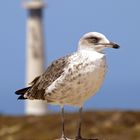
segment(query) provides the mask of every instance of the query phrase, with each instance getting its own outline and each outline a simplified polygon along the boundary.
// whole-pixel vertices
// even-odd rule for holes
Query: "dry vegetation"
[[[83,132],[82,132],[84,137],[95,138],[99,138],[99,140],[140,140],[140,112],[122,112],[116,111],[118,112],[108,111],[99,111],[97,112],[87,112],[83,113],[84,122],[83,125]],[[54,140],[55,138],[59,138],[61,133],[61,124],[60,115],[58,114],[48,114],[50,115],[40,117],[30,116],[24,117],[26,116],[19,116],[17,117],[0,115],[0,140]],[[78,114],[74,113],[69,113],[71,114],[66,114],[66,132],[68,137],[73,138],[74,138],[76,131],[78,116]]]

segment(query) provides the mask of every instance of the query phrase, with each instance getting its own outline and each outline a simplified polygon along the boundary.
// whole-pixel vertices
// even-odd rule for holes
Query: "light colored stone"
[[[26,3],[25,2],[25,6],[29,11],[29,15],[27,21],[27,42],[26,47],[27,45],[26,54],[26,85],[29,86],[28,84],[36,77],[43,73],[45,69],[44,66],[44,59],[45,61],[44,52],[44,39],[43,30],[42,16],[42,12],[41,12],[44,5],[43,1],[30,1]],[[34,101],[27,100],[26,103],[25,109],[25,113],[28,115],[43,115],[47,113],[47,103],[39,100],[32,100]],[[34,16],[32,16],[32,10],[36,11],[35,13],[34,11]]]
[[[23,7],[27,9],[40,9],[45,7],[46,6],[45,3],[44,3],[41,1],[31,1],[23,3]]]

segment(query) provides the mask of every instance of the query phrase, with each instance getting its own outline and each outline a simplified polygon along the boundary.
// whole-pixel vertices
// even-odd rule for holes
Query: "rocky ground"
[[[84,121],[82,131],[82,133],[84,137],[93,138],[97,138],[100,140],[140,140],[140,112],[134,112],[130,111],[126,112],[114,111],[100,111],[94,112],[90,111],[92,112],[87,112],[83,113],[83,117]],[[59,114],[50,114],[46,116],[37,117],[33,116],[7,116],[1,115],[0,118],[0,140],[53,140],[60,137],[61,133],[61,119]],[[68,113],[70,114],[66,114],[66,133],[68,137],[73,138],[75,137],[78,117],[78,113]]]

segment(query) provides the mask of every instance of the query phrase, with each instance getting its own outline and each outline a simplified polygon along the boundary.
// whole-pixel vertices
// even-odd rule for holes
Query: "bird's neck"
[[[87,48],[89,49],[85,48],[82,48],[84,49],[78,49],[78,53],[79,53],[83,56],[93,59],[99,59],[105,57],[105,54],[103,53],[98,52],[94,50]]]
[[[104,54],[103,49],[100,49],[96,50],[98,49],[94,47],[89,45],[84,44],[80,44],[79,42],[78,49],[79,50],[85,50],[95,52]]]

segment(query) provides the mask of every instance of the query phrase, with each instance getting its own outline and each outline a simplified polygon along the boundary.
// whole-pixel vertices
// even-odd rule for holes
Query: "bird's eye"
[[[99,38],[95,37],[89,37],[88,40],[90,43],[98,43],[99,42]]]

